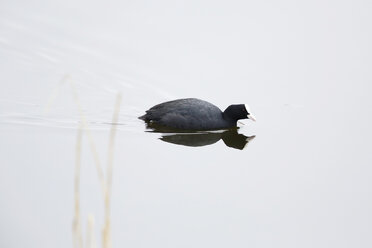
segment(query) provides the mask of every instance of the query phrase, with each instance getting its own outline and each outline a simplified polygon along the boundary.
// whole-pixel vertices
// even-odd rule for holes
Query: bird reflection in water
[[[164,127],[148,123],[147,128],[152,130],[148,132],[162,133],[162,137],[159,139],[165,142],[181,145],[193,147],[199,147],[213,144],[217,142],[222,139],[226,146],[237,149],[243,150],[249,142],[255,138],[255,136],[247,136],[238,133],[238,128],[229,129],[225,130],[211,131],[188,131],[171,129]]]

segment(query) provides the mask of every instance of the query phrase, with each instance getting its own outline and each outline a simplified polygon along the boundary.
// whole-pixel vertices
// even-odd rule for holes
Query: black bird
[[[194,98],[188,98],[184,99],[180,99],[166,102],[154,106],[148,110],[147,110],[145,115],[138,117],[145,121],[151,128],[151,125],[162,126],[182,130],[204,130],[227,129],[236,127],[238,119],[246,119],[248,118],[254,121],[256,120],[249,111],[249,108],[243,104],[236,104],[228,106],[223,113],[217,106],[216,106],[206,101]]]

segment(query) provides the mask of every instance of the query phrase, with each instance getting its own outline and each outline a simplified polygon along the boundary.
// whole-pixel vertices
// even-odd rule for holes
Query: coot
[[[176,129],[187,130],[202,130],[225,129],[236,127],[238,119],[246,119],[248,118],[254,121],[256,120],[249,111],[249,108],[243,104],[236,104],[228,106],[224,112],[223,112],[217,107],[209,102],[194,98],[188,98],[184,99],[180,99],[166,102],[154,106],[148,110],[147,110],[145,115],[138,117],[151,125],[158,125]]]

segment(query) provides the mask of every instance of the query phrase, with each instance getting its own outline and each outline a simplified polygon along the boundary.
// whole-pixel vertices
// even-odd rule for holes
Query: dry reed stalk
[[[82,129],[82,125],[80,124],[78,129],[76,145],[75,160],[75,165],[74,196],[75,204],[74,209],[75,215],[73,221],[73,244],[75,248],[83,248],[82,231],[81,221],[80,210],[80,178],[81,156],[81,151],[82,135],[83,131]]]
[[[86,247],[89,248],[96,248],[96,242],[94,236],[94,216],[91,214],[88,215],[87,233]]]
[[[110,132],[108,151],[107,169],[106,173],[107,177],[105,181],[103,172],[98,154],[85,116],[83,112],[77,92],[74,83],[69,75],[65,75],[61,81],[53,91],[45,108],[45,113],[48,113],[52,104],[57,97],[61,87],[65,82],[70,81],[70,85],[73,95],[74,100],[77,106],[80,118],[80,122],[78,130],[76,147],[75,168],[74,196],[75,204],[74,208],[75,214],[73,221],[73,244],[75,248],[83,248],[82,230],[80,210],[80,177],[82,136],[83,132],[87,134],[90,149],[93,155],[99,180],[101,184],[103,195],[105,209],[104,220],[104,224],[102,232],[102,248],[112,248],[111,235],[110,210],[113,165],[114,149],[114,140],[116,133],[116,127],[118,120],[122,95],[119,93],[117,94]],[[96,248],[96,243],[94,237],[94,217],[91,215],[88,216],[87,235],[86,244],[88,248]]]
[[[46,114],[49,113],[51,107],[53,103],[57,97],[63,84],[69,80],[70,78],[70,77],[67,73],[55,87],[50,95],[48,99],[48,101],[44,109],[44,113]]]
[[[84,132],[87,134],[88,142],[94,159],[99,180],[100,181],[103,194],[103,199],[105,199],[105,193],[106,189],[105,184],[104,177],[98,153],[91,133],[89,127],[88,129],[88,124],[85,116],[81,106],[75,86],[72,80],[70,80],[70,84],[72,91],[74,100],[77,106],[79,114],[83,127]]]
[[[75,103],[77,106],[81,122],[82,122],[82,129],[87,135],[91,151],[93,155],[99,180],[100,181],[103,194],[103,199],[105,199],[105,190],[106,192],[103,173],[100,163],[100,161],[99,156],[94,143],[87,121],[82,109],[78,95],[76,90],[75,85],[70,75],[66,74],[61,80],[58,85],[54,88],[48,100],[46,107],[44,108],[44,112],[47,113],[49,112],[51,107],[53,103],[57,97],[61,88],[61,86],[67,82],[70,82],[70,85]]]
[[[111,195],[112,179],[113,168],[114,146],[114,141],[116,133],[116,127],[118,120],[122,95],[118,92],[116,99],[113,117],[112,118],[112,124],[110,130],[110,135],[108,148],[107,165],[107,169],[106,174],[107,178],[106,181],[105,204],[105,222],[103,230],[103,248],[112,248],[111,237],[110,212]]]

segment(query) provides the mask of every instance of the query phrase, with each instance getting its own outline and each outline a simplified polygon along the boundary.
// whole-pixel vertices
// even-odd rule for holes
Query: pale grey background
[[[0,247],[72,247],[73,188],[74,160],[78,115],[68,85],[63,86],[49,114],[42,112],[51,93],[64,75],[69,74],[75,82],[101,156],[105,162],[111,116],[116,92],[124,93],[116,143],[112,211],[113,247],[297,247],[372,247],[371,152],[371,108],[372,56],[371,44],[372,2],[359,0],[347,1],[84,1],[3,1],[0,6]],[[159,102],[182,97],[198,97],[212,102],[223,109],[231,103],[248,103],[258,119],[256,123],[245,121],[239,133],[257,136],[243,151],[228,148],[221,141],[213,145],[197,148],[173,145],[158,140],[159,134],[144,133],[144,124],[136,118],[146,109]],[[82,214],[85,221],[89,212],[95,214],[97,238],[101,233],[103,203],[91,155],[85,138],[83,153],[82,184]]]

